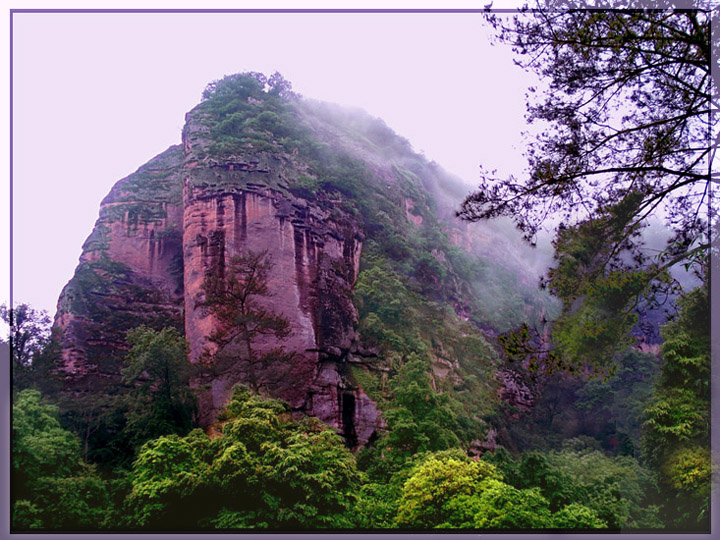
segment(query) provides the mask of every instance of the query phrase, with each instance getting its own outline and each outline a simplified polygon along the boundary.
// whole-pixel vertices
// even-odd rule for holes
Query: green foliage
[[[400,353],[421,352],[423,348],[417,329],[417,312],[414,308],[423,301],[405,286],[401,277],[386,263],[379,261],[377,264],[361,272],[355,285],[354,291],[361,318],[361,332],[376,342]]]
[[[85,464],[81,457],[79,442],[75,435],[61,427],[57,417],[58,407],[43,402],[40,393],[34,390],[23,390],[17,394],[13,406],[11,473],[13,482],[12,503],[12,528],[16,530],[39,529],[62,530],[97,530],[107,525],[106,516],[108,512],[109,500],[105,483],[96,474],[93,468]]]
[[[552,526],[556,528],[575,530],[600,529],[607,527],[606,523],[599,518],[595,512],[586,506],[578,503],[571,503],[552,516]]]
[[[567,440],[563,449],[543,453],[536,451],[525,452],[516,459],[503,449],[483,455],[482,459],[496,465],[506,483],[521,491],[534,490],[545,500],[540,506],[546,505],[553,517],[545,527],[572,528],[584,529],[589,528],[649,528],[662,527],[658,508],[652,504],[654,493],[654,482],[652,474],[634,459],[626,456],[610,457],[593,447],[598,443],[591,438]],[[510,490],[511,501],[518,494]]]
[[[14,502],[11,512],[12,512],[11,518],[12,528],[18,530],[43,529],[42,511],[37,505],[27,500],[19,500]]]
[[[656,454],[673,442],[682,442],[700,438],[706,434],[708,421],[707,401],[700,398],[691,390],[684,388],[670,388],[658,394],[652,404],[647,407],[646,412],[648,419],[645,424],[651,438],[662,447],[647,448],[651,454]]]
[[[491,464],[481,461],[473,461],[459,453],[440,453],[430,455],[413,468],[410,477],[403,486],[396,519],[401,528],[429,529],[435,527],[467,527],[469,523],[466,509],[467,497],[478,493],[482,481],[489,478],[497,478],[497,472]]]
[[[188,518],[195,513],[187,513],[186,501],[196,487],[203,471],[208,467],[200,458],[197,446],[192,444],[198,437],[192,434],[185,438],[181,438],[177,435],[164,436],[146,443],[141,449],[133,467],[132,490],[128,497],[128,507],[134,509],[129,521],[132,526],[149,527],[157,526],[161,524],[167,526],[174,522],[176,527],[190,526],[192,522]]]
[[[360,315],[360,331],[365,339],[378,345],[387,364],[393,368],[387,385],[383,386],[380,394],[384,415],[388,422],[389,432],[382,444],[393,458],[407,457],[419,451],[439,450],[459,445],[461,440],[467,443],[486,429],[479,417],[494,410],[497,397],[491,372],[495,354],[474,327],[461,322],[438,303],[430,302],[418,292],[411,290],[402,275],[394,269],[390,260],[376,253],[380,248],[376,244],[370,246],[354,289],[355,299]],[[452,358],[457,364],[456,372],[463,382],[460,386],[441,379],[431,373],[433,358]],[[377,391],[377,382],[371,382]]]
[[[375,403],[380,402],[384,397],[386,390],[385,377],[380,373],[370,370],[366,370],[358,366],[350,366],[349,369],[351,377]]]
[[[615,428],[611,436],[616,437],[619,447],[611,448],[609,440],[602,440],[603,446],[621,453],[640,458],[641,432],[644,411],[652,394],[652,390],[659,367],[659,360],[654,354],[642,353],[632,348],[625,351],[618,359],[618,369],[613,377],[606,380],[596,378],[588,380],[578,390],[576,394],[578,398],[573,404],[573,408],[585,416],[604,420]]]
[[[50,332],[50,319],[46,312],[36,310],[26,304],[19,304],[14,308],[10,308],[3,303],[0,307],[0,319],[9,326],[10,330],[9,340],[13,357],[13,364],[16,369],[20,367],[29,367],[32,363],[33,359],[44,347],[49,338]]]
[[[392,408],[387,410],[386,416],[390,430],[385,444],[394,451],[405,452],[410,456],[419,452],[442,450],[459,446],[459,439],[455,433],[458,429],[457,418],[457,411],[453,409],[451,399],[447,394],[433,391],[426,362],[412,355],[391,381],[391,386],[394,396]]]
[[[126,214],[135,207],[134,213],[136,217],[148,218],[155,216],[163,218],[167,217],[167,207],[160,203],[182,204],[182,180],[178,178],[177,174],[182,167],[183,146],[179,144],[169,148],[165,151],[116,184],[109,196],[114,204],[101,207],[101,219],[93,233],[102,227],[97,249],[107,249],[109,238],[108,222],[117,220],[125,223],[129,227],[137,227],[137,220],[132,218],[125,222]],[[86,245],[92,241],[89,237]]]
[[[663,477],[667,479],[670,487],[688,496],[696,498],[703,498],[708,496],[710,492],[711,470],[711,456],[710,449],[706,447],[690,446],[683,446],[671,453],[664,462],[661,471]]]
[[[307,419],[297,422],[289,417],[287,405],[275,400],[265,400],[239,387],[235,392],[219,426],[223,433],[212,440],[197,429],[185,437],[169,436],[147,442],[134,465],[133,489],[128,499],[128,507],[134,508],[130,524],[148,529],[188,529],[209,528],[227,529],[261,528],[290,530],[352,527],[354,522],[350,510],[356,501],[360,480],[353,456],[344,447],[340,438],[317,420]]]
[[[138,446],[146,440],[166,434],[187,432],[192,426],[193,415],[195,410],[195,399],[188,386],[192,366],[187,359],[187,345],[185,340],[175,328],[166,328],[158,332],[150,328],[142,326],[131,330],[126,337],[131,348],[127,354],[126,366],[123,370],[123,382],[132,386],[129,398],[129,410],[126,415],[127,423],[125,429],[130,435],[134,446]]]
[[[276,72],[269,80],[261,73],[244,73],[227,76],[209,84],[203,93],[203,101],[195,110],[209,127],[212,140],[209,150],[211,156],[223,158],[233,156],[246,151],[259,152],[275,152],[283,150],[290,152],[308,143],[307,134],[299,126],[289,102],[298,97],[291,90],[291,84]]]
[[[651,398],[655,381],[659,373],[661,361],[656,355],[629,348],[618,357],[616,374],[605,378],[587,377],[585,373],[571,374],[564,372],[555,372],[551,374],[530,370],[517,360],[509,368],[521,382],[534,390],[534,402],[529,411],[521,411],[521,421],[515,421],[511,415],[519,413],[512,406],[506,406],[502,412],[504,418],[495,421],[507,429],[503,445],[514,451],[525,449],[550,450],[562,445],[564,439],[584,436],[591,437],[598,443],[597,447],[612,455],[629,455],[641,460],[642,425],[645,420],[644,411]],[[522,352],[522,345],[517,349]]]
[[[264,89],[266,82],[265,75],[254,73],[243,73],[226,76],[222,79],[214,81],[208,84],[204,90],[202,96],[203,100],[207,100],[211,98],[216,99],[224,97],[231,97],[246,101],[248,97],[258,96]]]
[[[291,433],[283,441],[264,444],[263,468],[266,475],[264,484],[269,487],[265,501],[277,521],[292,529],[321,528],[351,528],[354,520],[348,513],[356,498],[354,491],[358,486],[359,477],[355,471],[355,460],[345,448],[337,435],[315,420],[308,421],[305,430]]]
[[[508,475],[506,479],[513,485],[520,488],[539,488],[543,496],[547,499],[550,509],[554,512],[575,501],[582,500],[584,495],[583,491],[577,484],[572,476],[552,466],[545,455],[539,452],[524,452],[521,456],[514,475]]]
[[[611,529],[626,528],[649,528],[661,526],[656,508],[650,505],[649,499],[654,489],[654,480],[652,474],[641,466],[635,459],[628,456],[609,457],[599,451],[591,449],[579,450],[567,450],[548,452],[547,457],[549,465],[574,483],[574,500],[568,501],[583,504],[595,512],[599,518]]]
[[[648,292],[652,280],[667,277],[656,269],[641,269],[619,264],[610,269],[606,267],[607,261],[618,247],[617,242],[630,242],[630,238],[637,235],[636,227],[629,225],[632,215],[631,210],[639,200],[631,193],[615,205],[610,205],[593,218],[572,227],[561,227],[554,242],[557,265],[548,272],[549,290],[563,301],[563,312],[553,326],[552,337],[555,346],[549,361],[561,367],[569,366],[581,369],[586,367],[597,373],[606,375],[616,368],[615,357],[633,343],[630,331],[638,321],[637,314],[633,312],[640,295]]]
[[[110,505],[109,495],[105,481],[88,469],[78,476],[60,477],[51,476],[42,478],[34,485],[35,495],[34,501],[37,506],[42,509],[43,523],[43,528],[51,530],[93,530],[104,529],[109,525],[108,520]]]
[[[354,507],[356,518],[355,526],[360,529],[392,529],[398,526],[395,517],[398,512],[398,506],[402,491],[403,482],[410,470],[402,470],[387,482],[376,482],[366,481],[362,485],[358,496],[358,500]]]
[[[306,175],[299,175],[289,188],[290,192],[299,197],[310,199],[314,198],[320,188],[320,183],[318,179],[312,176]]]
[[[708,526],[710,473],[709,449],[710,395],[710,309],[707,284],[693,290],[677,302],[678,310],[677,318],[662,328],[663,339],[662,356],[664,361],[653,398],[645,410],[643,449],[647,461],[658,470],[670,526],[684,529],[703,529]]]
[[[606,528],[606,524],[598,515],[597,511],[585,505],[587,491],[573,486],[572,478],[554,469],[541,454],[529,454],[516,464],[510,456],[502,451],[488,457],[503,466],[497,469],[485,456],[481,461],[470,460],[460,451],[454,450],[429,454],[417,460],[402,488],[397,504],[396,522],[401,528],[418,529],[445,528],[530,530],[554,528],[585,529]],[[510,472],[510,478],[503,478],[506,472]],[[570,488],[562,483],[572,484]]]
[[[552,333],[558,349],[554,353],[565,365],[588,366],[603,375],[612,369],[615,354],[623,349],[634,322],[633,309],[640,296],[674,289],[666,270],[682,262],[698,270],[707,261],[710,244],[707,234],[715,211],[704,202],[712,180],[711,170],[704,165],[715,150],[710,134],[716,127],[716,119],[706,119],[713,107],[711,71],[718,65],[714,54],[720,43],[710,30],[713,11],[708,3],[705,9],[671,10],[556,10],[553,2],[508,19],[492,13],[487,16],[501,40],[512,45],[518,56],[517,63],[538,73],[545,81],[541,90],[528,93],[528,120],[544,123],[528,150],[528,173],[525,179],[499,179],[483,173],[479,190],[466,198],[458,215],[472,221],[510,216],[530,242],[548,219],[560,222],[555,240],[557,266],[550,274],[549,287],[563,300],[564,310]],[[672,235],[663,251],[650,257],[640,236],[641,228],[659,213]],[[672,70],[668,69],[667,58],[672,58]]]
[[[511,529],[520,530],[549,528],[553,526],[547,501],[541,494],[539,489],[535,488],[519,490],[496,479],[488,479],[482,484],[475,508],[475,516],[474,525],[481,529]]]
[[[135,404],[128,387],[119,385],[105,393],[90,393],[80,396],[61,394],[60,399],[61,420],[64,426],[76,433],[81,439],[84,459],[107,469],[117,466],[127,466],[134,458],[135,449],[133,445],[136,441],[133,433],[125,431],[130,410]]]
[[[477,419],[469,416],[464,404],[447,392],[433,387],[427,359],[411,354],[388,384],[389,391],[384,397],[384,414],[389,430],[376,444],[376,450],[369,450],[360,456],[363,469],[380,482],[389,482],[394,474],[406,468],[416,454],[420,453],[460,448],[461,440],[468,441],[486,427]]]
[[[19,485],[28,485],[42,477],[53,475],[67,476],[77,471],[80,466],[78,458],[80,451],[79,442],[75,436],[62,428],[57,418],[58,407],[42,402],[40,392],[33,390],[24,390],[17,394],[13,406],[12,449],[12,469]]]
[[[3,303],[0,307],[0,318],[9,328],[8,342],[10,346],[11,358],[12,390],[16,392],[26,388],[36,388],[42,391],[52,391],[58,384],[57,377],[54,372],[54,361],[58,354],[58,343],[51,333],[51,320],[45,311],[39,311],[26,304],[20,304],[11,309]]]

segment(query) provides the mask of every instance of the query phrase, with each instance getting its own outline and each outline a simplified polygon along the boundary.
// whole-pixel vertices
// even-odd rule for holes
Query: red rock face
[[[512,369],[507,368],[499,370],[496,374],[496,378],[500,381],[501,385],[499,389],[500,398],[507,403],[516,408],[518,412],[512,414],[511,417],[515,419],[519,419],[521,414],[530,411],[535,402],[535,397],[531,389],[523,381],[521,376]]]
[[[101,206],[101,216],[85,246],[78,270],[61,295],[55,323],[63,335],[63,372],[71,389],[96,391],[119,381],[127,331],[140,323],[159,328],[172,325],[183,329],[189,344],[190,362],[213,362],[215,348],[208,339],[217,321],[199,305],[203,297],[202,284],[208,270],[236,255],[267,250],[273,263],[268,282],[269,296],[256,299],[264,308],[289,320],[291,334],[280,342],[265,335],[252,345],[260,355],[282,345],[293,357],[288,361],[249,366],[238,349],[236,368],[201,376],[192,383],[198,391],[201,426],[212,423],[229,398],[234,384],[253,381],[261,392],[287,401],[294,410],[317,417],[344,434],[351,446],[367,443],[383,423],[375,404],[344,376],[349,351],[357,345],[357,315],[350,293],[358,274],[363,235],[353,217],[336,211],[328,201],[308,201],[272,187],[302,172],[290,159],[263,155],[240,156],[221,163],[202,159],[198,154],[204,142],[203,134],[189,114],[182,147],[174,147],[116,185]]]
[[[181,271],[181,201],[177,187],[180,182],[180,147],[172,147],[130,176],[118,182],[101,204],[100,215],[93,232],[85,243],[75,275],[61,293],[55,323],[61,334],[63,363],[59,368],[69,387],[82,391],[98,389],[118,381],[123,352],[126,348],[125,333],[141,323],[157,327],[181,325],[183,316]],[[153,193],[148,201],[147,192]]]
[[[204,397],[203,422],[211,422],[217,411],[228,399],[233,385],[255,376],[255,381],[270,394],[282,397],[295,409],[317,417],[339,429],[350,421],[355,426],[355,416],[365,423],[377,424],[379,415],[373,405],[360,408],[348,418],[348,397],[345,401],[345,419],[341,396],[350,391],[355,403],[368,403],[366,396],[348,390],[341,375],[343,359],[355,339],[356,313],[350,297],[351,288],[357,275],[362,243],[357,229],[346,223],[329,223],[327,214],[304,201],[292,201],[267,188],[254,185],[246,191],[209,194],[201,189],[188,187],[193,182],[187,181],[184,233],[186,330],[191,346],[191,361],[198,362],[205,351],[214,352],[208,337],[215,324],[211,315],[197,307],[202,295],[202,282],[207,271],[215,265],[221,265],[231,257],[252,251],[267,250],[272,262],[272,269],[268,280],[269,296],[257,299],[264,308],[287,319],[290,325],[291,334],[280,343],[268,337],[252,344],[260,355],[279,345],[294,353],[290,362],[278,368],[257,369],[254,374],[232,372],[211,384],[210,395]],[[375,427],[366,433],[368,427],[362,428],[358,440],[367,441]],[[365,408],[375,412],[369,419]]]

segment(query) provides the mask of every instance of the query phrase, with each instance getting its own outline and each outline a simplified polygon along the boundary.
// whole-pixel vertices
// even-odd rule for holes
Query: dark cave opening
[[[355,412],[355,396],[351,393],[343,393],[341,406],[342,414],[343,437],[344,437],[346,445],[351,448],[355,447],[357,444],[357,437],[354,420]]]

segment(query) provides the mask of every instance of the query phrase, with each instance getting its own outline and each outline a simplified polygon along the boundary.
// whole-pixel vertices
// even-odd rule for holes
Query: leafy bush
[[[211,439],[197,429],[184,438],[173,435],[150,441],[142,449],[133,469],[133,488],[126,504],[133,509],[131,521],[134,526],[152,530],[260,528],[291,530],[352,527],[354,522],[349,510],[356,501],[360,478],[355,466],[355,461],[338,436],[315,419],[292,420],[287,413],[287,405],[275,400],[267,400],[251,394],[245,389],[237,387],[223,417],[221,436]]]
[[[108,525],[106,518],[109,512],[109,498],[104,481],[98,477],[93,467],[87,465],[81,457],[79,440],[74,434],[62,428],[58,419],[58,408],[43,401],[39,392],[34,390],[23,390],[17,394],[13,406],[11,473],[13,481],[11,526],[13,530],[41,529],[56,530],[98,530]]]
[[[399,504],[396,520],[401,527],[427,529],[440,526],[463,527],[471,526],[466,506],[468,497],[477,494],[481,489],[481,482],[489,478],[498,479],[498,474],[491,464],[481,461],[472,461],[458,452],[431,454],[423,460],[412,470],[410,478],[404,484]],[[458,505],[458,499],[463,503]]]

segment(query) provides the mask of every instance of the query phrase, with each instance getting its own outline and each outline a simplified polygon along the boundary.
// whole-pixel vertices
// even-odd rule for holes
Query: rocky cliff
[[[182,147],[174,146],[116,184],[101,204],[99,218],[92,233],[86,241],[74,276],[61,293],[55,323],[62,336],[62,363],[60,369],[68,386],[76,390],[97,390],[108,384],[116,384],[126,345],[125,336],[127,331],[142,323],[155,327],[173,326],[182,328],[184,311],[182,241],[183,217],[182,192]]]
[[[430,355],[434,388],[445,387],[473,403],[478,374],[486,372],[477,359],[490,351],[478,327],[492,319],[494,310],[478,301],[477,281],[500,284],[488,272],[491,265],[462,253],[465,249],[508,254],[507,244],[490,235],[469,235],[467,228],[451,221],[452,205],[441,196],[453,184],[446,173],[417,154],[380,121],[358,113],[293,98],[284,82],[268,85],[264,78],[254,74],[229,77],[208,87],[203,102],[187,114],[181,142],[117,183],[101,204],[99,219],[85,244],[77,271],[60,296],[55,323],[62,337],[62,374],[70,391],[94,393],[119,382],[127,331],[141,323],[158,329],[170,325],[182,330],[188,340],[190,362],[213,365],[217,348],[210,337],[218,322],[203,305],[205,277],[224,270],[233,257],[265,250],[271,263],[266,295],[258,299],[264,309],[287,320],[290,332],[280,345],[290,353],[278,361],[246,362],[240,349],[231,365],[204,372],[192,381],[199,397],[201,425],[210,425],[229,397],[233,384],[252,382],[257,391],[286,400],[295,411],[318,417],[344,435],[352,447],[369,442],[384,425],[377,402],[397,366],[395,359],[411,353]],[[359,299],[353,291],[362,269],[374,271],[394,264],[402,287],[408,286],[406,306],[393,306],[398,317],[385,319],[388,306],[371,306],[376,290]],[[387,329],[437,307],[435,327],[413,341],[401,334],[395,342]],[[520,271],[509,283],[521,316],[539,306],[512,284],[530,280]],[[253,346],[262,353],[278,347],[277,339],[261,335]],[[492,387],[493,376],[482,375]]]

